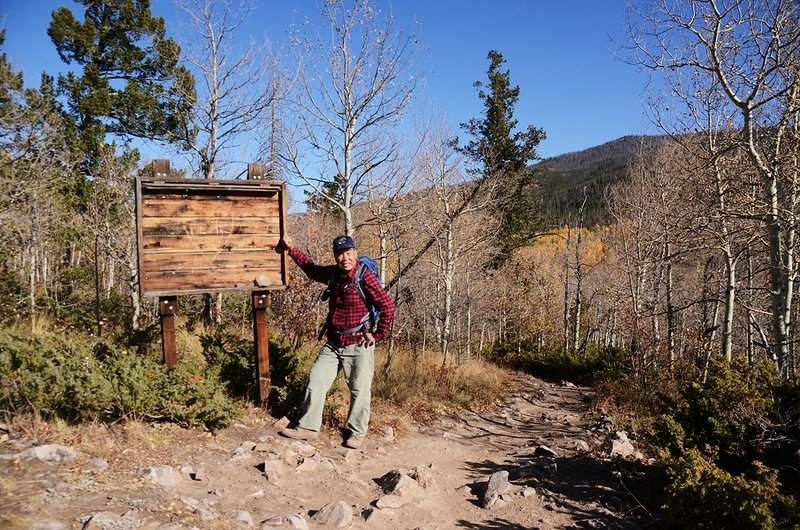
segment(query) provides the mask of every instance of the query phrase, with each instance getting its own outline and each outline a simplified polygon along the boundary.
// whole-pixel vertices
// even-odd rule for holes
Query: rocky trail
[[[359,450],[346,449],[338,433],[324,431],[320,439],[309,443],[285,439],[276,435],[282,424],[252,411],[235,425],[215,435],[163,425],[141,425],[139,432],[122,434],[104,426],[94,426],[95,434],[74,441],[68,446],[31,439],[11,428],[0,437],[0,528],[61,529],[115,529],[144,528],[167,529],[325,528],[450,529],[638,528],[650,516],[640,499],[646,487],[647,467],[625,434],[615,431],[610,418],[591,409],[591,391],[568,384],[553,384],[523,375],[519,391],[490,411],[443,418],[398,436],[388,427],[371,433]]]

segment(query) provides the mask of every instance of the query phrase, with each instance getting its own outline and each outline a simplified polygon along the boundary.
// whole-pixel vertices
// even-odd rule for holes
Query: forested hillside
[[[628,169],[635,160],[642,157],[645,152],[652,152],[661,143],[665,142],[667,138],[660,136],[626,136],[597,146],[548,158],[534,165],[535,178],[540,186],[533,193],[541,202],[542,211],[554,226],[575,223],[579,211],[583,205],[584,224],[588,226],[609,223],[611,218],[608,206],[608,190],[610,185],[624,181]]]

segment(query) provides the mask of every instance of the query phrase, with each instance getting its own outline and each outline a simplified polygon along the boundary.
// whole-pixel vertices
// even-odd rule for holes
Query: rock
[[[259,488],[251,487],[250,489],[250,493],[247,494],[244,498],[245,500],[254,499],[260,499],[264,497],[265,493],[263,489]]]
[[[289,419],[285,417],[282,417],[282,418],[276,421],[273,425],[274,428],[279,431],[282,430],[287,427],[290,423]]]
[[[627,434],[623,431],[618,431],[613,439],[611,439],[610,456],[615,457],[624,458],[633,456],[636,451],[635,448],[629,440]]]
[[[34,458],[43,461],[58,462],[62,460],[70,461],[82,455],[82,453],[65,446],[56,444],[48,444],[29,448],[16,454],[17,457]]]
[[[528,498],[536,495],[536,490],[533,488],[526,486],[520,492],[521,496],[525,498]]]
[[[87,473],[97,472],[103,470],[108,469],[109,465],[107,460],[102,458],[93,458],[83,466],[83,471]]]
[[[557,456],[556,452],[544,445],[540,445],[535,448],[533,456],[536,457],[549,457],[553,458]]]
[[[558,468],[556,459],[551,457],[542,457],[538,459],[531,462],[532,467],[538,472],[543,475],[552,475],[557,473]]]
[[[572,383],[568,381],[561,381],[561,386],[565,388],[575,388],[575,385]]]
[[[59,521],[38,521],[31,524],[30,529],[33,530],[66,530],[69,528],[66,524]]]
[[[381,486],[384,493],[393,494],[404,497],[409,497],[418,496],[423,493],[420,485],[418,482],[399,470],[393,470],[378,479],[377,482]]]
[[[586,453],[590,452],[590,447],[588,443],[583,440],[576,440],[575,443],[576,450],[583,453]]]
[[[249,441],[245,441],[238,447],[233,451],[230,460],[233,461],[243,460],[252,454],[253,450],[257,445],[253,442]]]
[[[113,512],[107,511],[99,512],[91,515],[83,526],[83,530],[100,530],[123,529],[129,529],[140,528],[146,525],[147,519],[141,516],[139,510],[130,510],[121,516]]]
[[[327,504],[312,516],[312,520],[315,524],[328,526],[334,528],[345,528],[349,527],[353,520],[353,510],[351,506],[343,500],[333,501]]]
[[[181,476],[180,472],[170,466],[164,465],[155,465],[139,469],[139,476],[140,476],[154,483],[165,486],[173,486],[178,484],[181,480]]]
[[[271,451],[273,447],[271,443],[261,442],[254,447],[253,451],[256,452],[267,452]]]
[[[293,451],[302,456],[307,457],[313,456],[318,451],[315,447],[303,441],[293,441],[289,446]]]
[[[297,471],[304,472],[312,471],[318,468],[322,460],[320,454],[314,454],[312,457],[304,458],[301,462],[296,468]]]
[[[207,509],[201,507],[197,507],[194,513],[203,521],[210,521],[216,519],[217,515],[213,512]]]
[[[118,528],[122,527],[122,517],[115,513],[107,511],[99,512],[91,515],[82,528],[84,530],[105,530],[108,528]]]
[[[395,439],[394,431],[392,427],[391,426],[387,426],[384,430],[384,436],[383,438],[385,442],[393,442]]]
[[[236,520],[244,523],[249,526],[253,526],[254,522],[252,515],[248,511],[242,510],[235,510],[231,513],[231,517]]]
[[[403,497],[393,494],[389,494],[383,496],[376,501],[375,504],[376,507],[381,509],[392,508],[398,508],[414,502],[416,501],[412,498],[408,497]]]
[[[508,471],[498,471],[491,475],[490,480],[489,478],[487,489],[482,498],[481,503],[484,508],[489,508],[496,503],[500,496],[508,490],[510,486],[508,479],[509,475]]]
[[[261,530],[266,530],[275,527],[287,527],[299,530],[308,530],[309,528],[308,524],[302,514],[298,513],[297,514],[278,516],[272,517],[262,522]]]
[[[414,479],[423,489],[430,489],[433,485],[434,481],[433,477],[432,464],[421,465],[414,468],[410,474],[410,477]]]
[[[190,478],[194,481],[202,482],[207,480],[207,476],[204,468],[197,468],[197,469],[193,471],[194,472],[189,474]]]

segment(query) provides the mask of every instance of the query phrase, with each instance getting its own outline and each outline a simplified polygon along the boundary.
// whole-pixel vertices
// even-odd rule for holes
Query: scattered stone
[[[83,471],[87,473],[91,473],[101,471],[108,469],[109,465],[107,460],[102,458],[94,458],[87,462],[83,467]]]
[[[30,530],[67,530],[67,525],[59,521],[40,521],[32,523]]]
[[[588,443],[586,441],[582,440],[576,440],[575,443],[576,450],[580,452],[586,453],[590,452],[590,447]]]
[[[393,494],[404,497],[412,497],[421,495],[423,493],[419,483],[406,474],[399,470],[392,470],[381,477],[376,481],[381,487],[384,493],[389,494]]]
[[[233,427],[235,428],[242,429],[246,429],[247,427],[247,425],[241,421],[238,421],[234,423]]]
[[[317,449],[313,446],[303,441],[298,440],[293,442],[288,446],[298,454],[305,457],[309,457],[314,455],[317,453]]]
[[[268,452],[272,450],[272,443],[260,442],[254,447],[253,451],[256,452]]]
[[[262,530],[265,530],[274,527],[287,527],[299,530],[308,530],[309,528],[308,524],[302,514],[298,513],[293,515],[275,516],[270,518],[262,522]]]
[[[434,481],[433,476],[432,463],[427,465],[421,465],[414,468],[410,474],[410,477],[414,479],[423,489],[430,489],[433,485]]]
[[[242,510],[236,510],[231,513],[231,517],[236,520],[244,523],[249,526],[253,526],[254,522],[252,515],[248,511]]]
[[[545,445],[540,445],[535,448],[533,456],[536,457],[549,457],[554,458],[558,456],[555,451]]]
[[[69,461],[73,460],[82,455],[82,453],[65,446],[56,444],[48,444],[29,448],[20,452],[15,456],[27,458],[35,458],[42,461],[57,462],[62,460]]]
[[[190,478],[194,481],[202,482],[207,480],[207,476],[206,472],[204,468],[198,468],[189,474]]]
[[[264,435],[263,435],[258,438],[259,442],[266,443],[270,442],[274,442],[275,438],[273,435],[266,434]]]
[[[264,490],[259,488],[251,487],[250,489],[250,493],[247,494],[244,498],[245,500],[254,499],[259,499],[264,498],[265,494]]]
[[[489,478],[487,489],[483,496],[481,503],[484,508],[489,508],[496,503],[499,498],[499,496],[508,490],[510,486],[508,479],[509,475],[508,471],[498,471],[491,475],[490,480]]]
[[[384,436],[383,438],[385,442],[392,442],[396,439],[395,438],[393,427],[389,426],[387,426],[384,430]]]
[[[520,492],[521,496],[528,498],[536,495],[536,490],[533,488],[526,486]]]
[[[349,527],[353,520],[353,510],[351,506],[343,500],[333,501],[327,504],[313,515],[312,519],[315,524],[324,525],[334,528],[345,528]]]
[[[109,528],[122,528],[122,517],[114,512],[104,511],[91,515],[82,528],[84,530],[105,530]]]
[[[633,456],[636,450],[628,438],[627,434],[623,431],[617,431],[614,438],[611,439],[610,457],[615,457],[624,458]]]
[[[558,468],[556,459],[551,457],[542,457],[538,459],[531,462],[532,467],[540,474],[545,475],[552,475],[557,473]]]
[[[213,512],[207,509],[201,507],[197,507],[194,513],[203,521],[210,521],[216,519],[217,515]]]
[[[296,468],[297,471],[304,472],[312,471],[318,468],[322,460],[320,455],[317,453],[310,457],[304,458]]]
[[[287,427],[290,423],[289,419],[286,417],[282,417],[282,418],[276,421],[273,425],[274,428],[279,431]]]
[[[251,455],[256,445],[253,441],[245,441],[238,447],[232,452],[231,461],[236,461],[244,459]]]
[[[180,472],[170,466],[164,465],[155,465],[141,468],[138,475],[154,483],[165,486],[172,486],[176,485],[180,482],[181,478]]]
[[[568,381],[561,381],[560,385],[565,388],[575,388],[575,385],[572,383]]]
[[[393,494],[389,494],[381,497],[375,502],[375,506],[380,509],[393,508],[398,508],[414,502],[415,500],[409,497],[403,497]]]
[[[190,497],[183,497],[179,500],[185,504],[190,507],[193,508],[197,508],[200,504],[198,500]]]

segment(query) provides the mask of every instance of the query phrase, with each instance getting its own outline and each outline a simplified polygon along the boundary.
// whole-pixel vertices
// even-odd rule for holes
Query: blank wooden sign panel
[[[138,248],[140,285],[141,294],[155,296],[232,291],[258,291],[282,289],[288,284],[286,252],[277,252],[276,247],[285,231],[285,184],[281,181],[259,180],[235,180],[231,181],[186,179],[137,178],[136,185]]]

